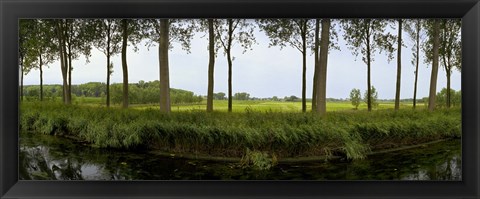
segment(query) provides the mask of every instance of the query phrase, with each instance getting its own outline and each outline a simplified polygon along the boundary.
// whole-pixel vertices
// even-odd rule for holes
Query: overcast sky
[[[290,47],[283,48],[275,47],[268,48],[269,38],[257,29],[255,36],[258,44],[253,46],[253,50],[247,52],[243,55],[239,43],[233,47],[232,54],[235,58],[233,62],[233,93],[240,92],[248,92],[253,97],[269,97],[276,96],[281,97],[293,95],[301,98],[302,84],[302,59],[301,54],[297,49]],[[198,95],[206,95],[207,91],[208,51],[208,35],[204,38],[205,33],[197,33],[192,41],[191,53],[187,54],[179,45],[175,44],[173,49],[169,53],[170,86],[174,88],[189,90]],[[338,43],[341,51],[331,50],[328,58],[327,81],[327,98],[348,98],[351,90],[356,87],[361,90],[362,96],[367,87],[367,68],[360,55],[356,59],[347,47],[343,37],[343,32],[339,32]],[[136,83],[141,80],[148,81],[159,80],[158,46],[154,46],[149,49],[142,43],[138,52],[134,52],[129,46],[127,56],[129,79],[129,83]],[[396,72],[397,68],[396,58],[388,64],[385,55],[376,53],[371,68],[371,78],[372,84],[377,90],[379,99],[395,99]],[[90,82],[106,82],[106,55],[93,48],[90,63],[86,64],[85,57],[73,61],[72,84],[80,84]],[[407,46],[402,48],[401,98],[413,98],[414,80],[414,67],[411,63],[412,53],[410,49],[412,43],[405,31],[403,35],[404,41]],[[226,58],[221,51],[215,61],[215,83],[214,92],[222,92],[227,93],[228,69]],[[431,71],[431,64],[426,66],[421,59],[419,69],[417,99],[428,96]],[[44,69],[44,84],[62,84],[61,70],[59,62],[54,62]],[[307,98],[311,98],[314,64],[312,54],[309,50],[307,60]],[[121,55],[117,55],[112,58],[114,66],[111,82],[116,83],[122,83]],[[34,70],[24,77],[24,85],[39,84],[39,70]],[[451,87],[455,90],[461,90],[461,73],[454,68],[451,78]],[[440,65],[437,86],[437,92],[446,86],[446,72]]]

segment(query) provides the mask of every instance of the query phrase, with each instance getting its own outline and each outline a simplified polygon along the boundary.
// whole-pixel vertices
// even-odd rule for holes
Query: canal
[[[313,163],[279,164],[269,170],[257,170],[249,168],[243,168],[235,163],[191,160],[172,157],[157,156],[147,152],[133,152],[95,148],[65,138],[52,136],[27,133],[22,133],[19,140],[19,180],[456,180],[461,180],[462,173],[461,160],[461,140],[450,140],[413,149],[369,156],[365,159],[348,162],[325,162]]]

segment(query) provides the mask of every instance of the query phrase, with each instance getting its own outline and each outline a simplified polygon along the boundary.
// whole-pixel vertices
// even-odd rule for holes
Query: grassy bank
[[[406,109],[396,112],[389,110],[380,110],[371,112],[361,111],[346,111],[330,112],[323,119],[311,113],[268,111],[253,111],[248,108],[242,113],[227,113],[219,111],[209,114],[202,111],[193,110],[163,114],[155,109],[131,109],[125,110],[114,108],[91,107],[75,105],[67,106],[57,103],[28,103],[21,103],[20,126],[22,130],[37,133],[70,136],[98,147],[131,149],[142,148],[155,149],[175,153],[188,153],[228,157],[241,157],[248,153],[257,152],[273,158],[298,157],[329,155],[343,155],[351,159],[363,158],[370,151],[420,143],[434,140],[461,136],[461,118],[460,109],[440,110],[431,113],[424,110],[416,110]]]

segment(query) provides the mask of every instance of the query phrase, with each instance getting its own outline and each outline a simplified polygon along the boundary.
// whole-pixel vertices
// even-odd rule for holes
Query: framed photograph
[[[480,5],[477,0],[410,1],[279,1],[128,1],[45,1],[0,1],[0,8],[0,67],[0,198],[212,198],[475,198],[480,197],[479,94]]]

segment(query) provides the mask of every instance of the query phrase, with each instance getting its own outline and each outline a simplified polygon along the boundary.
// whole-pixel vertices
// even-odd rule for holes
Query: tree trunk
[[[68,64],[68,91],[67,89],[68,102],[66,103],[71,104],[72,102],[72,88],[71,90],[72,82],[72,72],[73,68],[72,65],[72,61],[71,46],[69,46],[69,50],[68,59],[69,63]]]
[[[399,110],[400,102],[400,97],[401,79],[401,60],[402,34],[402,19],[398,19],[398,23],[399,27],[398,32],[398,39],[397,44],[398,42],[397,51],[397,69],[396,86],[395,105],[395,110]]]
[[[446,49],[442,54],[443,61],[444,63],[444,67],[446,72],[447,82],[446,104],[446,107],[449,108],[451,107],[451,90],[450,83],[451,71],[452,67],[450,63],[451,54],[448,49],[451,49],[452,47],[451,45],[453,41],[452,40],[453,36],[449,34],[452,32],[448,29],[447,23],[448,23],[446,19],[442,19],[443,24],[443,28],[444,27],[442,31],[444,33],[443,36],[442,47],[440,48]]]
[[[39,57],[39,62],[40,78],[40,101],[43,101],[43,70],[42,68],[43,62],[41,54]]]
[[[66,56],[68,62],[66,62],[66,69],[68,73],[67,91],[66,96],[67,94],[67,104],[69,104],[69,106],[72,102],[71,87],[72,82],[71,81],[71,72],[73,68],[72,65],[72,51],[71,47],[72,45],[71,40],[72,34],[71,36],[72,29],[71,31],[72,26],[67,20],[67,26],[65,30],[66,30],[67,43],[68,47],[65,52],[67,53]]]
[[[64,104],[67,104],[67,82],[66,71],[64,67],[66,66],[62,67],[62,78],[63,82],[62,89],[62,99]],[[61,64],[61,65],[65,65],[64,60],[63,60]],[[66,58],[61,58],[61,59],[65,59]],[[63,55],[61,56],[63,57]]]
[[[109,107],[110,107],[110,73],[111,75],[110,68],[110,56],[108,52],[107,54],[107,62],[106,66],[107,68],[107,72],[106,89],[106,106]]]
[[[59,43],[60,60],[62,76],[63,83],[62,90],[62,100],[64,104],[68,104],[67,93],[67,88],[68,84],[67,79],[67,64],[66,49],[65,44],[66,46],[65,39],[65,31],[63,27],[64,25],[63,20],[59,20],[57,24],[57,31]]]
[[[65,84],[64,59],[63,46],[62,35],[61,20],[57,20],[55,23],[56,29],[56,34],[58,41],[59,53],[61,70],[62,78],[63,81],[61,82],[63,83],[62,90],[62,101],[65,105],[66,100],[65,97]]]
[[[370,36],[367,32],[367,37],[366,41],[367,45],[366,44],[367,50],[367,103],[368,111],[370,111],[372,110],[371,97],[371,60],[370,43]]]
[[[416,60],[415,77],[414,88],[413,105],[413,109],[417,108],[416,107],[416,101],[417,87],[418,73],[419,61],[419,57],[420,39],[420,35],[421,26],[418,24],[417,23],[416,36]],[[419,21],[417,22],[420,23]]]
[[[450,83],[451,83],[450,77],[451,75],[451,71],[449,70],[446,71],[447,79],[447,98],[446,102],[447,104],[447,108],[450,108],[451,106],[451,87]]]
[[[450,103],[449,99],[450,91],[449,84],[450,79],[449,79],[450,77],[449,72],[450,74],[449,65],[447,63],[446,58],[447,54],[446,56],[445,53],[442,53],[442,58],[444,63],[444,67],[446,71],[447,85],[446,101],[445,103],[447,104],[445,104],[447,108],[450,108]],[[443,37],[444,41],[446,40],[445,36]]]
[[[316,83],[317,81],[318,83],[318,76],[316,71],[314,71],[313,83],[312,94],[312,111],[316,111],[318,102],[317,101],[317,93],[318,87]],[[318,57],[317,55],[316,57]],[[314,70],[316,70],[315,68]]]
[[[317,107],[317,92],[318,86],[319,80],[318,82],[319,64],[319,28],[319,19],[315,19],[315,31],[314,57],[314,73],[313,82],[312,101],[312,111],[318,112]]]
[[[434,21],[434,33],[433,52],[432,69],[430,85],[429,98],[429,102],[428,107],[429,111],[434,111],[435,107],[437,78],[438,72],[439,52],[439,22],[436,18]]]
[[[229,49],[227,52],[228,70],[228,112],[232,112],[232,64],[231,53]]]
[[[213,19],[208,19],[209,42],[209,54],[208,75],[208,81],[207,102],[207,112],[212,112],[213,110],[213,100],[214,80],[214,67],[215,57],[214,34]]]
[[[110,55],[110,43],[111,39],[110,34],[110,24],[108,24],[107,29],[107,48],[106,53],[107,61],[106,66],[107,70],[106,75],[107,75],[106,86],[106,106],[109,107],[110,107],[110,78],[111,72]]]
[[[448,52],[445,52],[446,56],[445,66],[447,78],[447,108],[450,108],[451,106],[451,87],[450,85],[451,81],[450,82],[452,67],[451,61],[452,55],[450,51],[446,51]],[[451,32],[453,30],[449,30],[448,28],[449,27],[445,25],[445,30],[444,28],[445,34],[445,35],[450,34],[449,36],[448,43],[449,46],[444,48],[451,49],[454,41],[453,42],[454,39]],[[447,21],[443,22],[446,23],[447,23]]]
[[[160,19],[160,38],[159,45],[160,79],[160,111],[167,113],[171,112],[170,101],[169,73],[168,49],[169,45],[169,19]]]
[[[322,19],[322,29],[320,45],[320,53],[318,81],[317,86],[318,86],[317,91],[317,112],[322,116],[326,115],[326,94],[327,74],[328,56],[330,33],[330,19]]]
[[[122,59],[123,79],[123,108],[128,108],[129,102],[128,82],[128,75],[127,56],[127,51],[126,53],[127,48],[128,32],[128,23],[127,19],[122,19],[123,34],[122,49]]]
[[[23,91],[23,87],[24,71],[24,66],[23,62],[24,63],[23,59],[24,59],[22,55],[20,59],[21,61],[21,67],[20,65],[21,73],[20,89],[20,100],[23,101],[24,96]]]
[[[232,64],[231,53],[231,49],[233,30],[233,21],[232,19],[228,19],[228,35],[229,33],[227,51],[228,71],[228,112],[232,112]]]
[[[302,112],[306,112],[306,44],[306,33],[307,35],[306,27],[306,22],[304,21],[302,21],[303,25],[302,23],[302,58],[303,62],[302,73]]]

